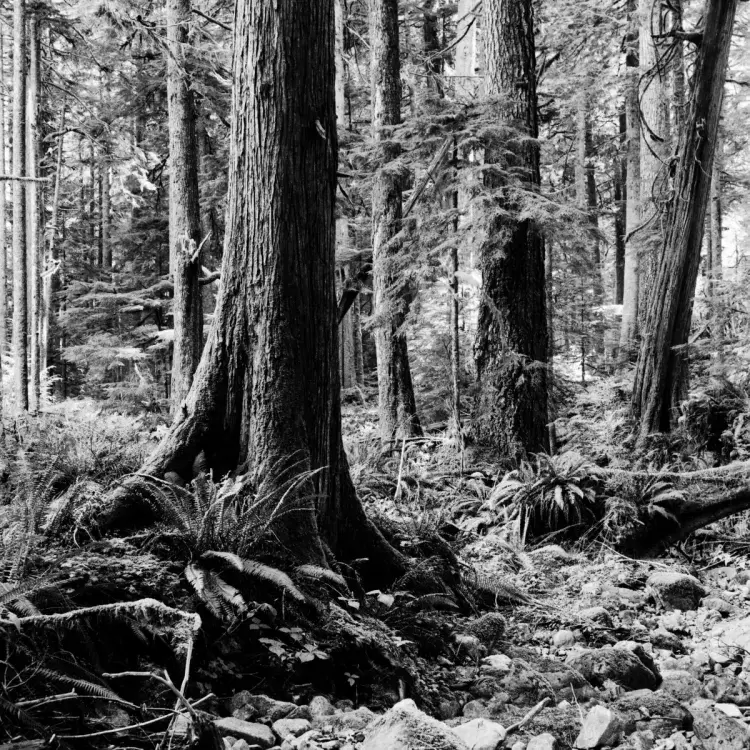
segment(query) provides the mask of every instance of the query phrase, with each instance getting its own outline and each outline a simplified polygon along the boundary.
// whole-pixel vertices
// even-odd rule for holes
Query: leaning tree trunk
[[[17,411],[28,411],[28,363],[27,264],[26,188],[21,178],[25,177],[26,159],[26,0],[14,0],[13,33],[13,167],[13,294],[13,346],[14,368],[14,393]]]
[[[392,139],[390,130],[401,122],[401,90],[398,25],[398,0],[370,0],[370,24],[372,99],[372,126],[374,138],[379,147],[382,165],[375,178],[373,189],[373,279],[375,334],[378,374],[380,436],[385,446],[400,438],[421,435],[421,427],[417,414],[404,325],[412,293],[401,253],[402,194],[401,179],[392,163],[399,153],[399,147]]]
[[[510,195],[517,190],[516,184],[506,185],[499,174],[487,169],[484,185],[495,193],[497,209],[490,218],[485,240],[480,251],[482,282],[477,337],[475,349],[479,394],[476,404],[475,427],[477,439],[501,455],[511,456],[547,449],[548,400],[546,363],[548,341],[545,290],[544,241],[532,220],[508,218],[511,210],[520,208]],[[536,84],[533,12],[531,0],[484,0],[484,17],[486,40],[486,92],[492,101],[503,127],[514,130],[513,135],[485,153],[488,163],[501,161],[497,151],[507,152],[508,167],[520,174],[523,188],[535,192],[540,183]]]
[[[681,372],[691,322],[693,297],[698,271],[717,135],[733,26],[738,0],[709,0],[702,41],[696,63],[692,102],[680,146],[680,157],[674,178],[674,194],[668,208],[665,234],[655,275],[652,294],[644,315],[644,329],[650,334],[642,339],[636,369],[632,405],[634,416],[640,420],[639,437],[641,444],[651,432],[669,430],[676,405],[669,396],[676,394],[672,386]]]
[[[170,197],[169,229],[170,243],[170,269],[174,286],[173,310],[174,332],[171,396],[172,412],[176,413],[187,395],[200,358],[203,345],[203,316],[200,283],[201,227],[199,203],[198,170],[198,151],[196,137],[196,116],[186,53],[191,12],[190,0],[167,0],[167,84],[169,119]]]
[[[313,472],[299,496],[289,498],[272,525],[277,538],[296,561],[325,563],[322,540],[342,559],[369,558],[365,576],[374,582],[387,580],[403,570],[404,561],[367,520],[351,482],[341,437],[335,285],[335,201],[338,158],[334,98],[334,31],[333,0],[309,0],[302,15],[297,0],[252,0],[238,4],[234,25],[234,50],[227,223],[220,287],[211,332],[190,390],[167,434],[141,470],[159,478],[172,471],[188,479],[196,456],[202,451],[217,477],[237,468],[246,474],[251,486],[273,486],[278,477],[295,472]],[[116,497],[105,525],[120,522],[132,513],[127,485]]]

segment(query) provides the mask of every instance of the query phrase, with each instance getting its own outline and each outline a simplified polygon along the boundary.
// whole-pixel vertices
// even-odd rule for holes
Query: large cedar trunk
[[[203,316],[200,283],[201,227],[199,203],[198,170],[198,152],[196,136],[196,115],[186,53],[190,15],[190,0],[167,0],[167,36],[168,44],[167,67],[167,83],[169,118],[169,168],[170,204],[169,223],[170,247],[170,269],[174,285],[173,313],[174,323],[174,338],[171,395],[173,413],[177,410],[188,393],[203,348]]]
[[[27,237],[25,184],[19,179],[15,179],[13,183],[13,345],[14,371],[14,393],[17,411],[28,411],[28,372],[27,349],[28,317],[27,312],[28,297],[27,292]],[[14,0],[13,61],[13,176],[19,178],[25,176],[26,162],[26,70],[26,5],[25,0]]]
[[[476,405],[475,426],[477,441],[493,448],[499,455],[512,456],[547,449],[547,334],[543,237],[532,221],[507,218],[508,209],[514,209],[513,186],[505,191],[502,177],[488,169],[484,183],[496,193],[497,210],[490,218],[486,236],[480,251],[482,282],[477,339],[475,349],[479,393]],[[496,104],[498,120],[517,132],[501,146],[509,152],[510,168],[521,173],[525,189],[536,190],[540,184],[538,133],[532,0],[485,0],[484,15],[486,34],[486,93]],[[485,158],[490,163],[500,160],[489,148]]]
[[[379,146],[382,165],[375,178],[372,199],[373,283],[376,351],[378,372],[380,436],[385,446],[400,438],[422,435],[417,413],[404,326],[412,292],[401,258],[402,204],[401,177],[389,162],[399,155],[399,146],[391,140],[391,128],[401,122],[401,91],[397,0],[370,0],[370,24],[372,99],[372,126],[374,139]]]
[[[6,186],[4,182],[0,187],[0,358],[5,356],[7,344],[7,274],[6,270],[7,264],[6,235]],[[4,64],[0,64],[0,88],[4,91],[0,95],[0,152],[0,173],[7,174],[5,156],[6,131],[5,110],[5,85]],[[4,61],[4,31],[0,31],[0,61]],[[0,366],[0,387],[2,387],[2,370]],[[0,401],[0,412],[3,407]]]
[[[212,329],[189,393],[178,412],[171,429],[141,471],[159,477],[170,471],[188,478],[196,455],[203,450],[216,475],[236,470],[247,475],[253,485],[271,482],[284,471],[315,471],[299,496],[291,499],[272,527],[293,560],[325,564],[322,540],[342,559],[369,557],[372,565],[364,574],[372,580],[391,578],[404,567],[402,559],[369,523],[351,483],[341,437],[334,269],[337,148],[334,96],[334,0],[310,0],[301,14],[296,0],[251,0],[237,5],[234,29],[232,120],[227,225],[220,286]],[[127,486],[116,500],[105,523],[114,524],[130,509],[124,501]]]
[[[665,236],[660,249],[660,261],[655,270],[653,289],[644,314],[644,331],[649,334],[642,338],[636,370],[632,404],[633,415],[640,420],[639,438],[641,442],[652,432],[670,429],[677,405],[673,400],[679,391],[674,387],[684,369],[685,350],[691,322],[694,291],[698,271],[725,78],[735,14],[738,0],[709,0],[702,43],[698,54],[691,107],[680,143],[680,157],[674,178],[674,194],[668,208]]]

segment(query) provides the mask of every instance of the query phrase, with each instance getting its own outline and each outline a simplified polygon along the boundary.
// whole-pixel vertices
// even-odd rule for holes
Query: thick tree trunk
[[[663,235],[663,216],[669,196],[668,183],[668,165],[670,152],[669,104],[668,73],[659,57],[661,53],[653,34],[658,32],[661,7],[652,0],[639,0],[640,28],[640,64],[642,73],[639,93],[641,125],[639,224],[633,237],[639,257],[640,276],[638,309],[639,325],[644,336],[650,332],[642,326],[642,318],[651,296]]]
[[[674,40],[674,55],[672,63],[672,145],[675,151],[678,145],[685,119],[686,89],[684,51],[684,42],[679,38]],[[673,9],[672,14],[672,31],[682,32],[683,10],[682,6],[683,0],[671,0],[670,4]]]
[[[29,406],[28,387],[28,327],[26,190],[24,183],[18,179],[13,181],[13,344],[14,370],[14,394],[17,411],[28,411]],[[17,179],[26,175],[26,0],[14,0],[13,33],[13,174]]]
[[[412,294],[401,251],[402,203],[401,177],[394,172],[391,162],[398,156],[399,146],[391,140],[390,129],[401,122],[401,91],[397,0],[370,0],[370,24],[373,137],[380,148],[381,164],[373,186],[373,276],[375,335],[378,370],[380,436],[384,445],[390,445],[401,438],[422,435],[417,413],[404,326]]]
[[[27,196],[29,296],[30,302],[29,347],[30,351],[29,376],[29,410],[35,414],[39,411],[41,378],[40,367],[41,295],[41,276],[40,261],[43,244],[40,231],[42,224],[40,213],[43,204],[40,200],[40,184],[33,182],[26,185]],[[37,18],[33,14],[29,20],[29,62],[27,117],[27,175],[33,179],[38,178],[40,159],[39,108],[40,42]]]
[[[475,346],[478,388],[475,416],[476,436],[479,442],[492,447],[500,456],[514,456],[547,449],[547,354],[548,340],[545,291],[544,242],[538,229],[528,218],[520,221],[508,217],[508,209],[518,208],[506,193],[500,177],[488,170],[485,180],[486,187],[496,192],[497,212],[491,216],[480,254],[482,282],[477,337]],[[484,0],[484,17],[486,40],[486,94],[496,102],[498,121],[518,132],[502,144],[508,153],[509,167],[519,173],[524,188],[533,191],[540,185],[538,134],[533,12],[531,0]],[[488,163],[499,162],[499,155],[489,149],[485,158]]]
[[[105,148],[102,157],[100,172],[100,188],[101,192],[100,215],[100,241],[102,249],[102,267],[106,270],[111,270],[112,266],[112,248],[110,235],[111,231],[111,222],[110,169],[111,171],[110,159],[109,144],[105,144]]]
[[[198,178],[198,151],[196,137],[196,116],[186,51],[189,39],[189,26],[191,15],[190,0],[167,0],[167,84],[169,119],[169,166],[170,204],[169,223],[170,245],[170,270],[174,286],[173,306],[174,336],[171,393],[172,413],[176,413],[187,395],[200,359],[203,346],[203,315],[200,283],[201,265],[201,229]]]
[[[684,367],[685,350],[691,321],[693,297],[698,270],[725,79],[737,0],[709,0],[702,44],[698,53],[692,102],[680,148],[680,156],[674,179],[674,194],[668,208],[666,231],[655,276],[652,294],[645,312],[645,330],[650,334],[642,340],[636,369],[632,405],[634,416],[640,420],[639,439],[641,444],[651,432],[669,429],[676,405],[673,401],[677,393],[674,387]]]
[[[325,563],[321,539],[342,559],[369,558],[366,578],[388,580],[404,569],[404,560],[368,522],[351,483],[341,438],[335,285],[335,205],[337,150],[334,92],[334,0],[309,0],[302,15],[296,0],[251,0],[238,4],[234,24],[234,55],[227,226],[220,287],[212,330],[191,387],[168,434],[143,467],[143,473],[162,477],[169,470],[189,478],[196,455],[203,450],[217,476],[239,467],[245,470],[253,486],[277,487],[280,477],[305,471],[314,472],[297,495],[287,498],[271,527],[293,561]],[[131,507],[116,501],[105,524],[116,523]]]
[[[638,35],[635,11],[635,0],[628,0],[628,12],[630,16],[631,29],[626,39],[626,74],[625,91],[626,133],[626,199],[625,222],[626,234],[623,279],[623,307],[619,349],[620,365],[624,366],[633,360],[637,347],[638,323],[638,308],[640,277],[638,246],[635,233],[639,223],[640,183],[640,117],[638,88],[639,72]]]

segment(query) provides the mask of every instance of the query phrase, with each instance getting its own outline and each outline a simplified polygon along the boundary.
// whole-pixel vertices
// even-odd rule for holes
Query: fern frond
[[[296,573],[304,577],[316,580],[323,580],[348,590],[348,586],[344,577],[328,568],[309,564],[300,566],[296,568]]]
[[[53,682],[72,687],[82,694],[115,700],[122,701],[123,699],[113,691],[105,686],[86,680],[78,678],[44,667],[40,667],[35,670],[37,675],[44,677]]]
[[[203,559],[211,559],[222,560],[238,570],[252,577],[264,580],[287,592],[291,597],[301,602],[305,602],[307,597],[296,587],[290,577],[285,573],[276,568],[254,561],[243,558],[233,553],[218,551],[209,551],[202,555]]]
[[[48,730],[34,719],[25,711],[13,703],[0,696],[0,717],[5,716],[18,725],[28,727],[36,731],[39,735],[44,736],[49,733]]]

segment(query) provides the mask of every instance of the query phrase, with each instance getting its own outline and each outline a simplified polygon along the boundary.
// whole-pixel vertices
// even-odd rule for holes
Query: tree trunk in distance
[[[26,188],[21,180],[14,180],[13,185],[13,345],[14,369],[14,394],[17,412],[28,411],[29,406],[28,387],[28,324]],[[14,0],[13,13],[13,177],[22,177],[26,174],[26,0]]]
[[[675,151],[679,143],[685,119],[686,96],[685,91],[686,87],[684,53],[684,41],[678,38],[672,41],[675,46],[672,67],[672,138]],[[672,30],[677,31],[682,31],[683,7],[682,9],[683,0],[671,0],[672,14]]]
[[[626,39],[626,67],[625,104],[627,131],[626,140],[627,146],[626,167],[625,254],[623,277],[623,308],[619,347],[619,363],[621,367],[631,363],[637,350],[638,320],[638,308],[640,277],[639,256],[635,233],[639,222],[640,184],[640,119],[638,85],[639,78],[638,28],[635,10],[635,0],[628,0],[628,11],[630,19],[630,29]]]
[[[642,339],[636,368],[632,404],[633,415],[639,420],[639,445],[654,431],[669,430],[674,413],[675,377],[682,369],[691,320],[694,291],[699,265],[706,213],[732,32],[738,0],[708,0],[703,41],[698,53],[691,106],[680,148],[680,157],[674,179],[674,197],[669,205],[664,238],[651,296],[644,318],[649,336]]]
[[[553,283],[554,275],[554,245],[550,242],[546,244],[545,263],[545,282],[548,346],[547,357],[548,369],[547,374],[548,412],[548,428],[549,450],[551,455],[556,454],[558,449],[556,427],[556,409],[553,391],[554,385],[554,360],[555,352]]]
[[[459,190],[456,183],[456,187],[451,193],[450,197],[452,209],[455,213],[453,223],[454,243],[450,250],[449,280],[450,298],[450,334],[451,350],[452,398],[452,411],[453,429],[457,446],[459,450],[463,471],[463,435],[461,415],[460,350],[460,312],[459,289],[459,254],[458,250],[459,224]],[[454,138],[452,158],[452,167],[456,181],[459,162],[458,141]]]
[[[497,215],[490,217],[486,237],[480,250],[482,281],[477,336],[475,351],[479,394],[475,407],[475,434],[479,442],[492,448],[497,455],[514,457],[548,449],[547,366],[548,341],[545,286],[544,241],[537,227],[529,220],[517,221],[504,215],[510,206],[500,197]],[[540,182],[539,161],[538,132],[533,11],[531,0],[484,0],[484,17],[486,48],[486,94],[497,101],[497,120],[519,132],[502,146],[509,152],[510,167],[521,172],[524,188],[537,191]],[[499,176],[487,171],[485,187],[503,192]],[[498,161],[497,154],[487,153],[486,162]]]
[[[30,303],[29,346],[30,351],[29,378],[29,408],[32,414],[38,413],[40,405],[40,391],[41,383],[40,360],[41,302],[41,276],[40,261],[43,244],[40,240],[41,229],[40,210],[43,204],[39,199],[40,187],[39,183],[28,183],[26,187],[27,193],[28,246],[29,258],[28,262]],[[39,108],[40,42],[37,18],[32,14],[28,22],[29,42],[29,64],[27,114],[27,156],[28,162],[27,173],[30,178],[38,178],[40,158]]]
[[[711,326],[718,363],[723,363],[723,331],[725,319],[724,291],[722,283],[723,273],[723,215],[722,192],[723,140],[720,133],[717,137],[717,143],[712,172],[710,200],[710,230],[711,276],[710,280],[712,293],[710,298],[712,322]]]
[[[220,287],[212,329],[190,390],[166,436],[141,468],[143,474],[160,477],[171,470],[188,479],[195,457],[203,450],[217,477],[240,467],[254,486],[276,487],[280,479],[306,470],[315,472],[275,518],[272,529],[280,543],[288,549],[290,561],[325,563],[321,540],[341,559],[370,559],[361,573],[368,583],[387,582],[405,570],[406,561],[368,521],[352,485],[342,444],[339,383],[335,286],[335,199],[338,161],[334,96],[334,12],[332,0],[309,0],[302,15],[297,0],[251,0],[238,4],[234,24],[234,51],[227,226]],[[113,526],[132,514],[132,478],[116,495],[103,526]]]
[[[172,414],[176,414],[187,395],[200,359],[203,346],[203,315],[200,283],[201,263],[201,231],[198,178],[198,153],[196,137],[196,113],[190,78],[187,69],[187,48],[191,13],[190,0],[167,0],[167,85],[169,120],[169,201],[170,269],[174,286],[173,306],[174,336],[171,393]]]
[[[398,0],[370,0],[370,24],[372,99],[372,127],[374,140],[380,146],[381,164],[373,186],[373,276],[375,335],[378,370],[380,436],[384,446],[393,446],[399,439],[422,435],[422,429],[417,414],[404,325],[412,292],[404,278],[408,274],[401,251],[402,242],[394,238],[402,229],[402,191],[400,178],[389,170],[389,163],[399,155],[399,146],[390,140],[389,128],[401,123],[401,88],[399,55]]]

